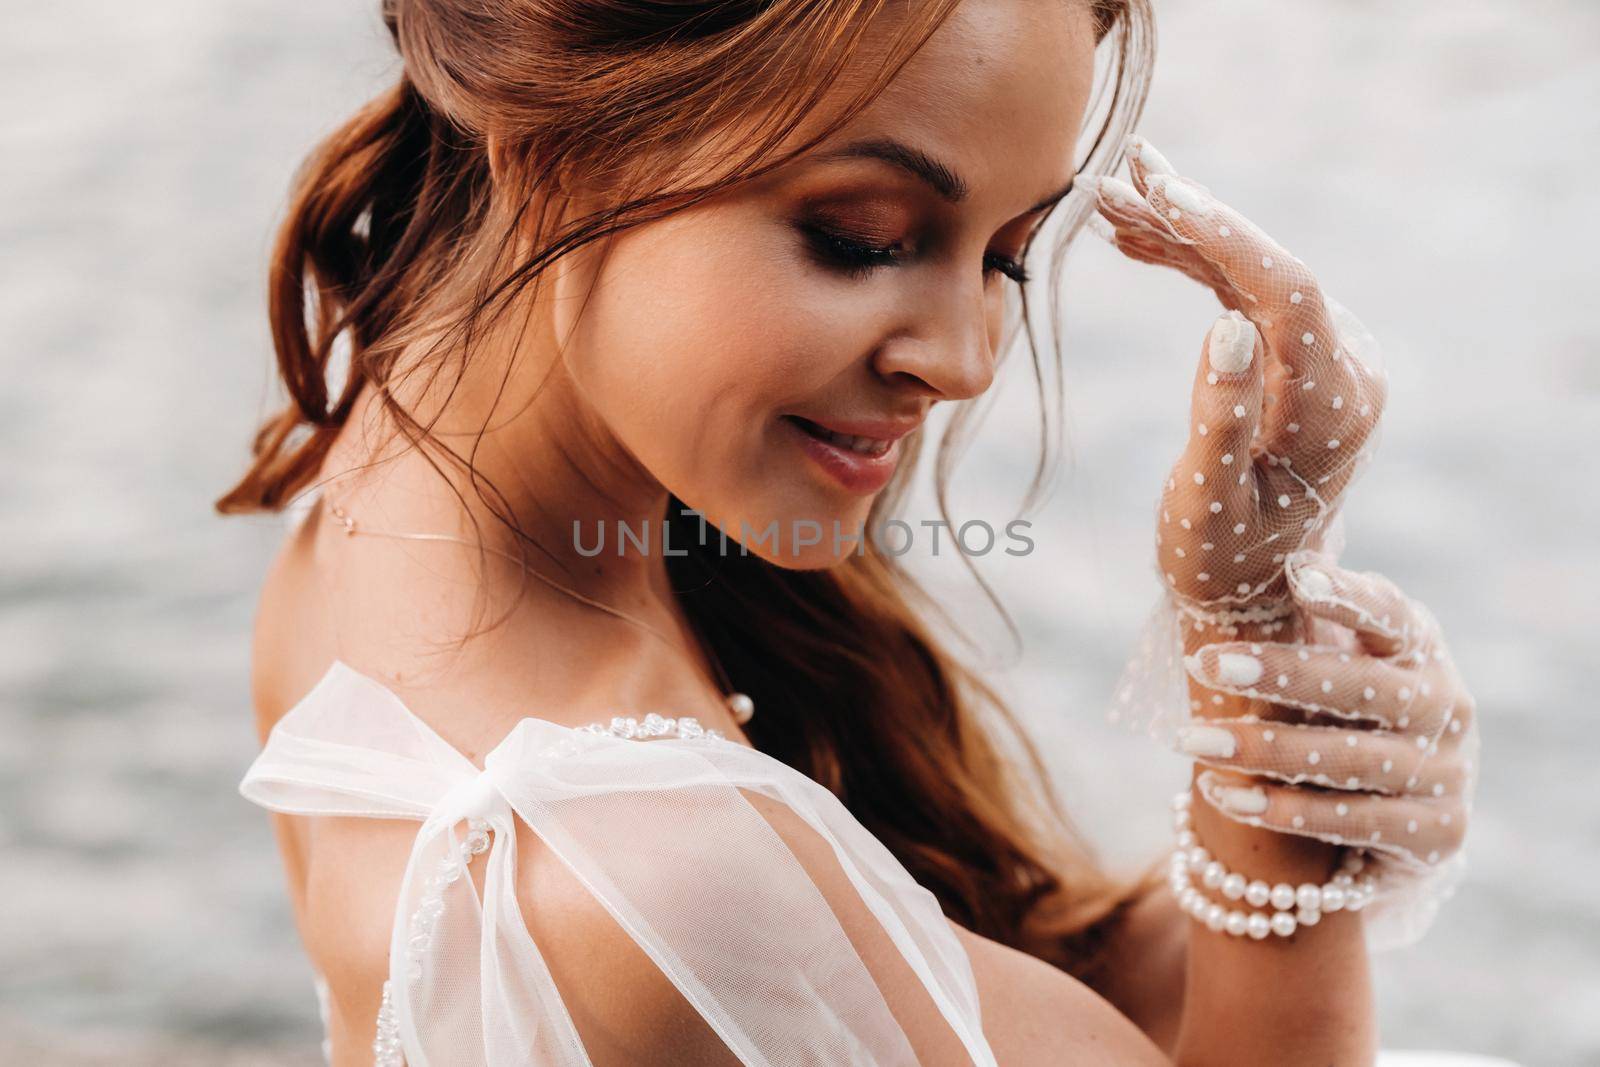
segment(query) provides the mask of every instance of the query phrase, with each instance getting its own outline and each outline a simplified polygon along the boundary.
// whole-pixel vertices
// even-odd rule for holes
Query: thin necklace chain
[[[685,652],[679,645],[656,627],[558,583],[527,564],[525,560],[494,547],[475,543],[466,539],[439,533],[404,533],[373,529],[361,524],[341,505],[328,500],[331,515],[349,537],[358,534],[399,539],[426,540],[458,543],[493,553],[518,565],[525,574],[530,574],[551,587],[580,601],[649,632],[686,660],[713,688],[741,726],[749,722],[754,713],[754,701],[747,694],[735,691],[720,661],[713,652],[709,658],[721,680],[720,685],[708,675],[703,665]]]

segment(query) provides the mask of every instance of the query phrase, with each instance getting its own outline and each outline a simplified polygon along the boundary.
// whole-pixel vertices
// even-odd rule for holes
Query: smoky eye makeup
[[[839,195],[802,202],[791,220],[806,257],[814,266],[848,279],[861,280],[884,268],[899,266],[935,249],[940,239],[937,225],[916,215],[894,199],[886,202],[880,195],[864,193],[855,196]],[[1030,279],[1018,258],[998,252],[985,252],[980,269],[986,281],[1001,275],[1021,285]]]
[[[853,224],[830,217],[812,215],[797,219],[795,225],[813,262],[820,266],[854,278],[863,277],[877,267],[890,266],[904,259],[909,253],[905,240],[884,228]]]
[[[888,236],[895,231],[841,222],[825,216],[803,216],[794,223],[805,243],[809,256],[817,265],[851,279],[865,278],[879,268],[894,266],[903,262],[914,253],[905,238]],[[1023,286],[1031,276],[1015,257],[990,252],[984,256],[982,267],[985,278],[998,273]]]

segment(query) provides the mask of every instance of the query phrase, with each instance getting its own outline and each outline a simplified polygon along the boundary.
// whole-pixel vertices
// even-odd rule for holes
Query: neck
[[[375,387],[365,386],[322,469],[331,497],[365,532],[404,537],[427,534],[443,540],[373,540],[393,545],[417,615],[407,625],[452,639],[482,618],[505,618],[510,623],[474,640],[468,654],[499,663],[524,659],[537,647],[539,689],[574,705],[705,709],[708,723],[731,727],[717,665],[702,651],[671,587],[659,536],[669,494],[608,431],[557,359],[542,363],[537,374],[485,345],[459,379],[451,369],[429,384],[430,368],[391,378],[393,399],[427,432],[422,446],[398,431]],[[652,533],[649,551],[616,549],[618,523]],[[484,617],[471,610],[478,594],[487,594],[492,610]],[[606,551],[594,554],[596,532],[605,527]]]
[[[462,439],[449,429],[432,428],[452,450],[471,457],[478,487],[455,462],[438,460],[444,475],[402,437],[386,449],[387,436],[375,436],[381,400],[370,386],[359,397],[346,430],[323,467],[331,498],[361,533],[427,539],[424,550],[412,539],[399,542],[406,558],[416,562],[414,594],[428,609],[420,615],[454,634],[470,617],[466,606],[478,589],[487,589],[495,611],[515,612],[516,626],[500,631],[476,653],[491,658],[536,644],[571,666],[575,676],[564,685],[548,677],[550,691],[583,692],[596,676],[615,676],[603,691],[622,706],[692,708],[707,690],[719,695],[724,685],[714,664],[703,655],[672,590],[659,536],[668,493],[639,480],[601,479],[597,472],[626,470],[623,461],[600,465],[579,462],[588,453],[577,445],[532,447],[533,436],[518,437],[540,423],[537,404],[485,434],[474,451],[475,430]],[[616,551],[616,522],[643,531],[646,520],[653,539],[648,551]],[[606,551],[593,554],[595,529],[606,525]],[[510,517],[533,542],[521,540],[494,513]],[[574,540],[573,521],[582,523],[582,540]]]
[[[503,368],[529,362],[502,358],[484,348],[456,384],[452,372],[410,397],[403,385],[393,388],[397,400],[441,445],[463,458],[453,459],[432,443],[424,456],[401,435],[381,458],[387,492],[382,503],[385,526],[410,531],[433,530],[467,537],[495,552],[527,557],[529,565],[575,592],[628,611],[662,601],[671,591],[661,542],[668,492],[605,427],[559,360],[534,360],[524,373],[507,373]],[[382,406],[372,386],[366,387],[351,418],[374,428]],[[647,544],[618,544],[622,526]]]

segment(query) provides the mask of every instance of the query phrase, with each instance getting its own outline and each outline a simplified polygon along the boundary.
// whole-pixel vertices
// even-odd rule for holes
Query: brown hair
[[[565,253],[715,195],[808,149],[871,101],[960,1],[929,0],[906,14],[877,74],[813,139],[778,157],[774,147],[814,110],[888,0],[709,0],[646,4],[621,0],[384,1],[383,15],[405,64],[399,81],[327,138],[304,164],[273,253],[269,308],[277,361],[291,403],[259,428],[248,473],[215,504],[222,514],[278,509],[314,478],[363,386],[373,387],[396,432],[466,470],[481,499],[488,487],[463,458],[417,422],[392,393],[395,376],[470,358],[474,338]],[[668,558],[682,608],[715,659],[763,711],[748,730],[754,744],[830,788],[962,925],[1093,981],[1104,938],[1128,901],[1152,883],[1122,884],[1102,871],[1064,814],[1037,753],[998,694],[943,647],[923,619],[940,606],[874,542],[827,571],[784,570],[751,555],[714,553],[675,497],[666,517],[688,556]],[[1108,173],[1147,96],[1154,33],[1147,0],[1081,0],[1090,6],[1109,72],[1089,110],[1105,113],[1081,172]],[[706,182],[679,188],[684,150],[754,114],[766,121],[737,143],[751,148]],[[605,209],[551,231],[544,208],[574,180],[618,193]],[[1024,293],[1017,303],[1040,390],[1041,454],[1023,506],[1030,507],[1050,468],[1050,406]],[[947,522],[946,482],[976,411],[960,403],[937,455],[938,503]],[[1059,262],[1090,210],[1072,198],[1050,268],[1051,315],[1059,322]],[[871,526],[898,509],[921,447],[915,434],[896,478],[872,505]],[[396,357],[422,338],[435,360],[402,370]],[[328,383],[338,350],[350,360],[336,399]],[[533,541],[490,503],[490,511],[521,538]],[[1056,409],[1063,402],[1057,352]],[[982,577],[977,580],[1016,633]]]

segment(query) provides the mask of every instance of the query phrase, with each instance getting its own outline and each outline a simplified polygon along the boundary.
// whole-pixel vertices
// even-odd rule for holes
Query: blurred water
[[[391,74],[386,44],[369,0],[293,6],[246,0],[129,5],[65,0],[9,9],[0,54],[8,158],[0,173],[0,372],[0,545],[0,843],[0,1061],[62,1064],[287,1064],[314,1060],[317,1016],[265,818],[233,793],[254,749],[247,695],[247,637],[258,579],[279,532],[273,519],[215,519],[208,504],[242,467],[248,434],[269,400],[269,350],[261,299],[268,234],[302,151]],[[1600,9],[1588,2],[1230,0],[1160,4],[1161,53],[1145,131],[1175,161],[1292,248],[1383,341],[1394,379],[1383,451],[1349,506],[1349,563],[1388,572],[1438,614],[1482,707],[1485,749],[1469,880],[1425,942],[1379,961],[1386,1045],[1474,1049],[1552,1065],[1600,1061],[1600,817],[1587,669],[1594,663],[1600,330],[1593,316],[1595,213],[1586,182],[1600,159]],[[1008,677],[1079,819],[1115,860],[1135,861],[1164,844],[1164,797],[1184,772],[1179,762],[1102,724],[1109,691],[1155,588],[1148,552],[1153,495],[1182,438],[1187,385],[1215,300],[1184,279],[1123,260],[1089,235],[1072,259],[1065,336],[1073,465],[1035,525],[1036,554],[982,563],[1022,626],[1028,645]],[[999,515],[1019,494],[1032,460],[1028,383],[1014,373],[956,485],[963,514]]]

